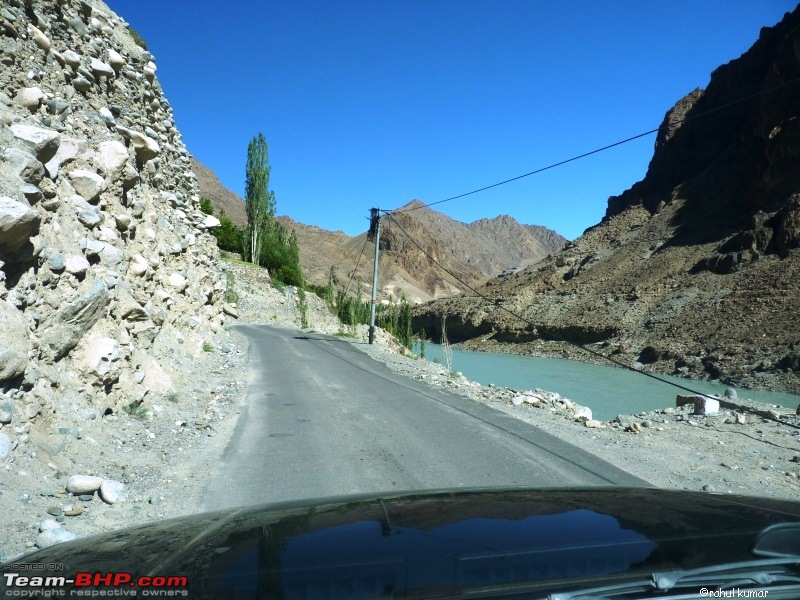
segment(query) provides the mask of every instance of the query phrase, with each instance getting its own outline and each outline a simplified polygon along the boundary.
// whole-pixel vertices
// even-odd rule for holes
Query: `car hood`
[[[400,597],[445,596],[534,582],[539,590],[548,590],[678,569],[690,569],[754,559],[752,551],[759,535],[771,525],[800,522],[800,503],[747,497],[649,489],[607,488],[455,490],[362,496],[271,504],[184,517],[81,539],[47,548],[15,561],[15,570],[38,564],[37,574],[57,574],[126,572],[134,576],[185,576],[190,598],[323,597]]]

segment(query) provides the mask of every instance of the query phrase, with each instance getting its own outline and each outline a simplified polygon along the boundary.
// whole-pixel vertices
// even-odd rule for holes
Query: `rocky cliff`
[[[563,350],[547,340],[564,339],[579,343],[593,343],[616,358],[660,371],[798,391],[800,360],[800,185],[800,8],[775,27],[763,29],[755,45],[739,58],[715,70],[706,89],[693,91],[668,111],[658,133],[654,154],[645,179],[620,195],[609,199],[605,218],[562,251],[533,268],[488,285],[482,290],[492,301],[470,298],[437,302],[420,309],[417,320],[433,333],[442,314],[447,315],[450,338],[476,340],[473,345],[522,352]],[[500,309],[499,304],[521,314],[534,324],[529,326]]]
[[[157,78],[154,57],[137,43],[126,23],[98,0],[5,0],[0,7],[0,311],[0,405],[4,406],[0,444],[0,458],[20,436],[46,439],[58,430],[81,424],[89,415],[110,414],[172,392],[182,376],[168,367],[173,357],[200,353],[204,339],[224,324],[220,301],[223,284],[214,239],[206,230],[217,222],[198,211],[198,190],[187,152]]]

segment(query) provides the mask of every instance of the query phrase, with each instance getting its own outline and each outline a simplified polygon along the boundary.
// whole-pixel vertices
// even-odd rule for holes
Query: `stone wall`
[[[219,222],[199,212],[196,181],[171,108],[157,80],[155,58],[135,42],[126,23],[97,0],[4,0],[0,6],[0,389],[3,420],[1,436],[13,439],[41,426],[41,435],[48,437],[48,423],[64,425],[59,407],[72,406],[79,421],[81,406],[110,413],[172,390],[177,376],[167,366],[173,355],[199,353],[204,340],[223,325],[221,275],[216,244],[207,230]]]

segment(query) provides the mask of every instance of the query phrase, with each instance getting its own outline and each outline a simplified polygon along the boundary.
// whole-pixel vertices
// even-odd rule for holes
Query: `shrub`
[[[128,30],[135,43],[146,51],[148,48],[147,43],[144,41],[136,30],[129,26],[128,25]]]
[[[124,411],[131,416],[137,418],[145,418],[147,411],[141,401],[136,401],[134,400],[128,404],[123,407]]]
[[[233,304],[238,302],[239,297],[234,288],[235,281],[234,274],[230,271],[226,271],[226,287],[224,297],[225,302]]]

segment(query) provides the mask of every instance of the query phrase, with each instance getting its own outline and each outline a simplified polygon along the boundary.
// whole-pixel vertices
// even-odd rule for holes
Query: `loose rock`
[[[103,478],[89,475],[78,474],[70,477],[67,484],[66,489],[69,493],[76,495],[95,493],[100,487],[103,482]]]
[[[128,499],[128,488],[124,483],[112,480],[104,480],[100,487],[100,496],[103,501],[109,504],[115,504],[123,502]]]

